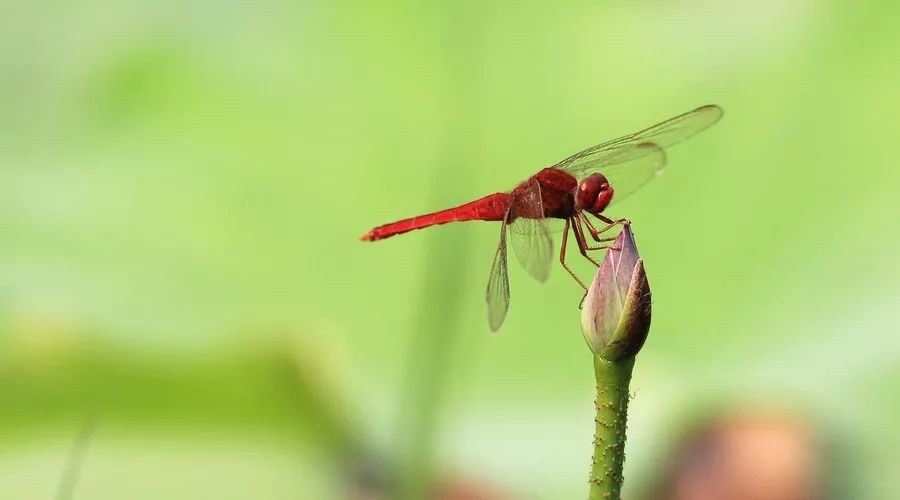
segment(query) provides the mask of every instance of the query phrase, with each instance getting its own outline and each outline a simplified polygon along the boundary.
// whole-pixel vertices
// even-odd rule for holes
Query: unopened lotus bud
[[[635,356],[642,346],[649,331],[651,316],[651,294],[642,260],[639,256],[630,227],[627,223],[604,258],[588,291],[582,311],[582,326],[584,337],[594,354],[609,361],[616,361]]]

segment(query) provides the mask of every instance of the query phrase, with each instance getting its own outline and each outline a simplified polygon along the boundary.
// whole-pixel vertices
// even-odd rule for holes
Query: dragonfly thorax
[[[595,173],[580,181],[576,189],[575,198],[575,202],[576,208],[595,214],[599,214],[608,206],[612,199],[614,191],[607,179],[602,173]]]

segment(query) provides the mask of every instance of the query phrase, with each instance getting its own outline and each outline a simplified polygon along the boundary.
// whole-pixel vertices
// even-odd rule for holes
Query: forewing
[[[609,167],[629,163],[636,165],[643,165],[636,162],[644,155],[658,154],[653,147],[642,147],[646,143],[652,143],[660,149],[672,146],[690,137],[707,128],[720,119],[723,113],[722,109],[714,105],[706,105],[657,124],[640,131],[605,142],[584,150],[569,157],[553,166],[573,174],[577,179],[599,170],[606,175]],[[611,184],[618,194],[618,186]],[[661,166],[664,165],[664,154]]]
[[[506,231],[507,224],[502,222],[499,242],[490,273],[486,294],[489,325],[492,331],[498,331],[504,320],[509,307],[510,297],[507,264]]]
[[[513,220],[509,224],[510,242],[519,261],[529,274],[537,280],[543,282],[547,280],[551,267],[553,250],[551,232],[543,213],[543,204],[541,199],[540,184],[533,179],[526,189],[516,189],[514,197],[507,220]]]
[[[642,143],[619,150],[628,153],[630,158],[615,162],[604,167],[601,171],[607,179],[613,189],[613,197],[610,205],[614,205],[624,199],[661,173],[666,163],[666,156],[664,151],[654,143]]]

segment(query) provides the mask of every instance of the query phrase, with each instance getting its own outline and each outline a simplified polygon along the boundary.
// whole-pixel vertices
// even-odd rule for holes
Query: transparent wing
[[[519,261],[529,274],[537,280],[543,282],[547,280],[551,268],[553,247],[550,229],[544,216],[539,183],[535,179],[523,190],[517,190],[508,215],[510,239],[511,245]]]
[[[665,166],[665,154],[662,149],[672,146],[690,137],[707,128],[719,120],[724,112],[717,105],[707,105],[675,117],[640,131],[605,142],[579,152],[557,163],[554,167],[570,173],[578,179],[598,171],[606,175],[615,191],[613,202],[619,201],[649,180]],[[631,187],[617,185],[612,177],[621,177],[620,182]],[[638,171],[633,173],[626,172],[633,169]]]
[[[498,331],[504,320],[509,307],[510,297],[507,264],[506,231],[507,224],[502,222],[499,242],[490,273],[486,294],[489,325],[492,331]]]
[[[661,173],[666,163],[666,156],[664,150],[654,143],[641,143],[633,146],[618,148],[622,155],[614,163],[608,164],[600,170],[609,182],[614,194],[610,205],[614,205],[636,191],[645,184]]]

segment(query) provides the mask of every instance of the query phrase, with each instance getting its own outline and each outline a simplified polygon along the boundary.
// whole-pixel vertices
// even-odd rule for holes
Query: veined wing
[[[510,297],[507,263],[506,230],[507,225],[504,221],[501,225],[499,244],[493,261],[486,292],[486,299],[489,325],[492,331],[498,331],[502,325],[509,307]]]
[[[508,309],[510,300],[507,255],[507,227],[510,235],[509,240],[519,261],[532,277],[542,282],[547,280],[552,262],[552,241],[549,228],[543,215],[543,207],[540,194],[540,185],[535,179],[523,189],[517,189],[509,209],[501,225],[500,237],[489,277],[486,296],[489,324],[492,331],[497,331],[501,327]]]
[[[666,164],[666,158],[663,149],[674,145],[704,130],[719,120],[723,114],[722,109],[715,105],[706,105],[657,124],[643,130],[602,143],[575,154],[557,163],[554,167],[565,171],[580,179],[594,172],[601,172],[608,178],[614,190],[613,204],[618,202],[658,174]]]
[[[543,206],[539,182],[533,179],[525,189],[517,189],[514,193],[514,197],[508,214],[510,241],[514,251],[520,263],[532,277],[541,282],[547,281],[552,264],[552,254],[553,250],[551,232],[543,213]]]

